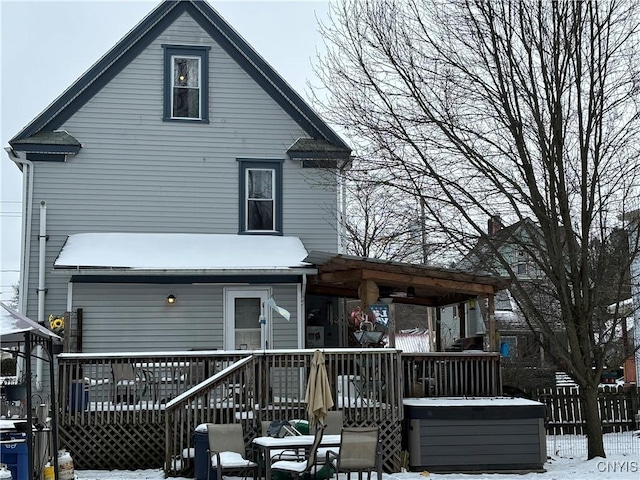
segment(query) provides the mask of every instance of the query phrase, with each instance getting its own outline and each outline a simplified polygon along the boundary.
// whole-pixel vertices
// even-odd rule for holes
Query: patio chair
[[[325,425],[319,425],[315,432],[314,440],[307,455],[302,455],[294,450],[287,450],[283,451],[280,458],[287,458],[283,459],[274,458],[275,462],[271,464],[271,472],[278,471],[290,474],[296,478],[308,477],[315,473],[322,468],[323,464],[318,464],[320,459],[317,454],[324,433]]]
[[[216,471],[217,480],[222,480],[224,472],[230,470],[245,472],[245,479],[248,471],[252,471],[254,480],[256,479],[257,467],[257,463],[246,459],[246,449],[243,431],[241,424],[207,424],[208,440],[208,448],[207,452],[210,460],[210,464]],[[207,480],[210,480],[211,468],[208,467]]]
[[[344,419],[343,412],[342,410],[328,411],[327,414],[325,424],[325,429],[324,433],[327,435],[340,435],[343,429]],[[319,459],[325,459],[328,452],[331,451],[335,453],[339,453],[339,447],[319,447],[317,454]]]
[[[343,410],[332,410],[327,413],[325,424],[326,426],[324,434],[328,435],[337,435],[341,434],[344,422]]]
[[[112,391],[113,395],[113,404],[122,403],[133,404],[138,402],[145,394],[147,390],[148,383],[144,372],[135,369],[133,364],[129,363],[115,363],[111,365],[113,385]]]
[[[359,397],[364,401],[383,401],[386,394],[386,382],[382,374],[380,362],[377,358],[366,358],[362,361],[356,359],[356,365],[358,368],[360,381],[356,383],[356,389]]]
[[[362,480],[362,473],[367,472],[368,476],[368,480],[371,480],[371,471],[377,471],[378,479],[382,478],[380,455],[379,434],[379,427],[346,427],[342,429],[341,442],[339,451],[329,450],[326,455],[326,464],[332,464],[337,474],[346,472],[348,480],[351,478],[351,473],[358,472],[358,479]]]

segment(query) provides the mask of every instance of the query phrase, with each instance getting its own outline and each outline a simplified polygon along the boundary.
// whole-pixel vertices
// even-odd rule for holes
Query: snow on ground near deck
[[[579,435],[547,436],[547,451],[548,459],[544,467],[547,472],[519,474],[515,473],[469,474],[458,473],[440,474],[424,472],[412,472],[389,474],[384,474],[382,480],[523,480],[640,480],[640,431],[622,433],[609,433],[604,435],[605,451],[609,452],[606,459],[598,458],[587,461],[586,454],[576,454],[572,452],[586,452],[586,444],[585,437]],[[164,472],[159,470],[119,471],[76,471],[77,480],[164,480]],[[173,480],[192,480],[193,477],[174,477]],[[340,474],[337,480],[347,480],[346,474]],[[224,477],[228,480],[244,480],[240,478]],[[377,480],[374,473],[371,480]]]
[[[605,459],[596,458],[589,461],[583,459],[553,458],[545,464],[546,473],[512,474],[441,474],[414,472],[391,474],[383,474],[383,480],[472,480],[476,479],[493,480],[593,480],[599,479],[618,480],[638,480],[640,473],[640,462],[637,455],[624,455],[618,454],[609,456]],[[78,480],[164,480],[164,473],[160,470],[141,470],[137,471],[76,471]],[[346,480],[346,474],[340,474],[338,480]],[[190,480],[183,477],[172,479],[175,480]],[[377,477],[374,473],[372,480]],[[224,477],[230,479],[233,477]]]
[[[382,480],[470,480],[478,479],[489,480],[595,480],[599,479],[616,480],[638,480],[640,476],[640,460],[638,454],[613,454],[604,459],[598,458],[587,461],[583,458],[573,458],[551,457],[545,465],[546,472],[521,474],[512,473],[488,474],[465,474],[461,473],[441,474],[422,472],[411,472],[391,474],[384,474]],[[163,470],[115,471],[90,471],[76,471],[77,480],[164,480]],[[179,477],[172,480],[191,480],[192,477]],[[346,474],[340,474],[338,480],[346,480]],[[241,478],[225,477],[229,480],[242,480]],[[376,480],[375,473],[371,480]]]

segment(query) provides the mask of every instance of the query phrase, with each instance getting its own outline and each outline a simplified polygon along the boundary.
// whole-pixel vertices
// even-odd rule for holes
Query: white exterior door
[[[270,323],[271,314],[270,309],[266,308],[264,304],[271,295],[271,290],[267,288],[226,288],[225,293],[225,333],[224,350],[255,350],[267,348],[267,343],[269,336],[267,329]],[[260,323],[260,315],[264,316],[265,324]]]

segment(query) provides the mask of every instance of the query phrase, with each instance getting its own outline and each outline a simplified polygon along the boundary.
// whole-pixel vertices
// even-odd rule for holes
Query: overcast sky
[[[8,145],[8,141],[52,102],[160,2],[143,0],[79,1],[14,1],[0,0],[1,141],[3,150]],[[243,0],[225,1],[209,0],[210,4],[305,98],[309,98],[306,80],[312,80],[312,64],[315,60],[317,51],[322,50],[322,40],[317,31],[317,19],[327,18],[328,2],[308,1]],[[18,283],[20,263],[20,244],[22,185],[22,173],[2,149],[0,156],[0,300],[5,301],[12,297],[12,285]]]

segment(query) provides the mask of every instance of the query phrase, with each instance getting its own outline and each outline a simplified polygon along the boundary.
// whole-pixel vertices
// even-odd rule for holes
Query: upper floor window
[[[528,257],[524,249],[518,248],[516,255],[516,273],[519,275],[526,275],[529,273],[528,264]]]
[[[274,160],[240,160],[240,214],[239,229],[240,233],[282,233],[282,161]]]
[[[174,46],[164,45],[164,60],[165,64],[164,85],[164,120],[208,121],[208,47]]]

